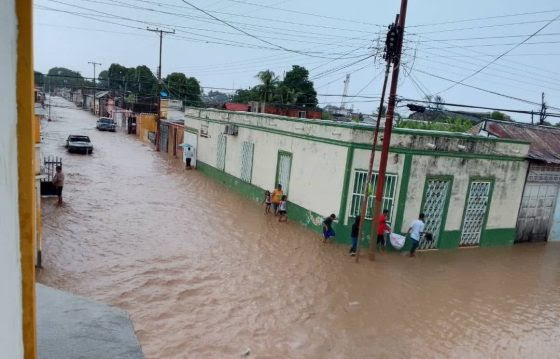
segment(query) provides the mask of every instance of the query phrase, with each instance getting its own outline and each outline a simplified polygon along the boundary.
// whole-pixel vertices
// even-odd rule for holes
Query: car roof
[[[89,136],[83,135],[69,135],[68,138],[71,139],[88,139],[89,141]]]

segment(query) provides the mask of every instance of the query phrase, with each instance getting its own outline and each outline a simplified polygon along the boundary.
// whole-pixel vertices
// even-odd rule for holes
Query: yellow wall
[[[153,114],[141,113],[137,118],[137,134],[141,140],[145,141],[149,141],[148,138],[148,132],[156,132],[157,126],[157,115]]]
[[[33,359],[37,358],[36,338],[35,268],[34,264],[35,250],[36,203],[34,157],[35,148],[34,123],[34,89],[32,19],[32,0],[16,0],[16,12],[18,24],[17,51],[17,83],[16,96],[18,114],[17,137],[18,159],[18,186],[19,208],[22,287],[22,306],[24,358]]]
[[[34,135],[35,143],[37,144],[41,143],[41,116],[37,115],[35,115],[34,126]]]

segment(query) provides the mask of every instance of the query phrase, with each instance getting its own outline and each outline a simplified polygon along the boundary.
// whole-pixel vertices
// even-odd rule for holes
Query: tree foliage
[[[52,88],[60,88],[67,87],[65,88],[82,87],[84,84],[84,79],[79,72],[75,71],[62,67],[54,67],[49,70],[45,79],[45,83]]]
[[[510,121],[512,120],[510,116],[506,114],[499,111],[493,111],[490,116],[491,119],[505,121]]]
[[[291,105],[315,107],[318,103],[317,94],[314,88],[313,82],[309,80],[309,71],[303,66],[293,65],[291,70],[287,72],[283,80],[279,80],[278,76],[271,70],[267,70],[259,72],[256,77],[260,80],[260,84],[249,89],[237,90],[232,99],[235,102],[246,103],[252,101],[258,101],[273,102],[287,105]]]
[[[399,121],[396,127],[401,128],[417,129],[428,130],[443,131],[454,132],[465,132],[469,130],[473,126],[471,122],[467,120],[460,118],[456,117],[454,118],[450,118],[444,122],[428,122],[412,120],[405,120]]]
[[[166,86],[170,93],[172,98],[184,100],[187,106],[202,106],[202,99],[201,97],[202,93],[200,85],[197,79],[193,77],[187,77],[182,73],[175,72],[168,75],[164,80]]]
[[[44,85],[45,77],[42,73],[38,71],[34,71],[34,85],[37,86],[42,86]]]

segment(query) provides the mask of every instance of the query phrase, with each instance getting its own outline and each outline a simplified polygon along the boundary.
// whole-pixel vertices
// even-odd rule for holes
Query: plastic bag
[[[390,240],[391,244],[394,248],[398,250],[402,249],[405,243],[406,237],[398,234],[392,233],[390,235]]]

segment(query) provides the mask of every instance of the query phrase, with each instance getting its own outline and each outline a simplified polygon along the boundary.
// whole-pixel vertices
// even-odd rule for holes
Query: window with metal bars
[[[355,217],[359,215],[361,211],[361,207],[365,194],[367,178],[367,171],[359,170],[355,170],[350,215],[350,217]],[[385,179],[383,202],[383,209],[388,209],[389,211],[387,221],[392,223],[392,217],[397,181],[397,175],[390,174],[386,174]],[[366,209],[366,219],[371,219],[372,215],[372,208],[375,198],[375,191],[377,184],[378,173],[373,173],[372,178],[372,182],[373,184],[370,191],[371,193],[368,199]]]

